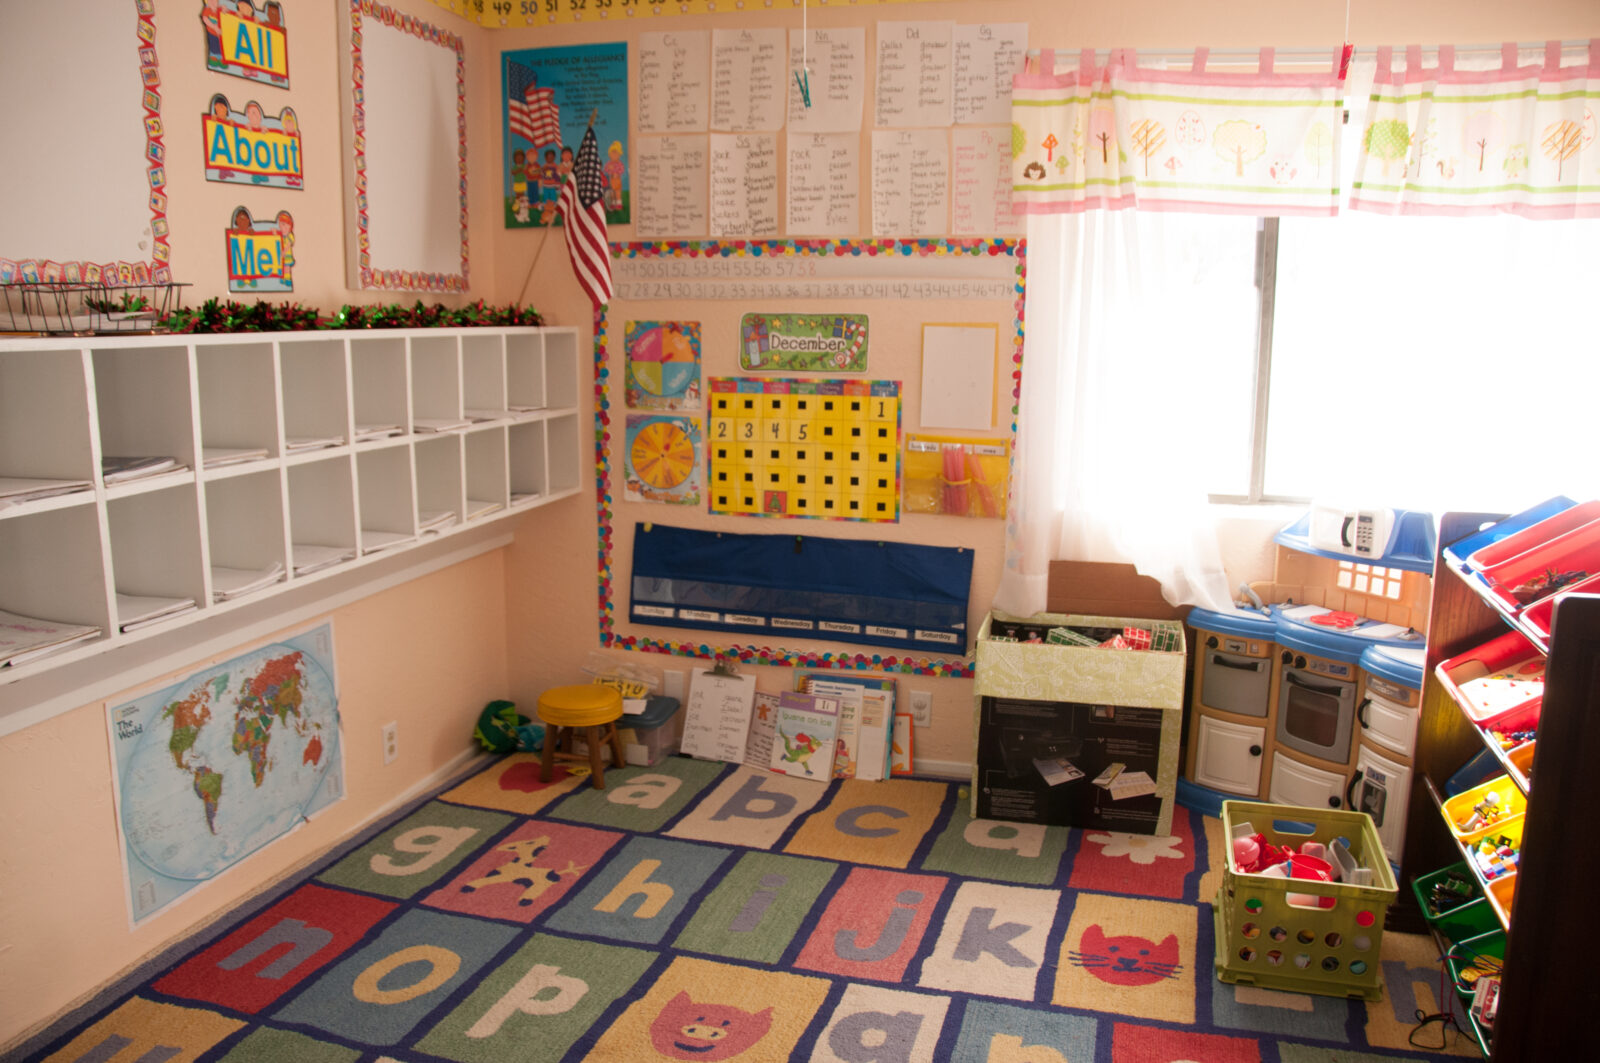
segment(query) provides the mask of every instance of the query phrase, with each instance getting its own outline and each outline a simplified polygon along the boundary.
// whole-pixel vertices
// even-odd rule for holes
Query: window
[[[1194,460],[1207,463],[1206,487],[1214,503],[1301,502],[1316,497],[1425,510],[1522,508],[1551,495],[1600,496],[1600,464],[1589,409],[1600,391],[1600,220],[1529,221],[1514,217],[1452,218],[1391,217],[1348,210],[1329,220],[1167,216],[1160,252],[1193,268],[1166,271],[1166,283],[1189,291],[1153,293],[1153,311],[1189,314],[1196,347],[1175,356],[1203,358],[1214,369],[1196,400]]]

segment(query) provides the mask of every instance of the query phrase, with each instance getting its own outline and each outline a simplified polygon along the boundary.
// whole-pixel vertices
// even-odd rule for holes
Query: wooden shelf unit
[[[1473,1029],[1493,1061],[1578,1058],[1593,1049],[1589,1023],[1600,1008],[1600,985],[1579,963],[1587,947],[1583,927],[1593,927],[1593,887],[1600,872],[1600,851],[1581,829],[1582,818],[1600,803],[1600,596],[1574,594],[1558,605],[1556,629],[1548,644],[1548,662],[1515,893],[1506,926],[1507,942],[1498,1015],[1492,1037]],[[1415,758],[1416,775],[1401,875],[1405,881],[1461,860],[1464,854],[1441,815],[1440,804],[1450,777],[1487,746],[1483,733],[1460,708],[1434,673],[1439,663],[1478,646],[1511,627],[1525,631],[1458,575],[1443,555],[1443,548],[1502,518],[1504,514],[1450,513],[1441,518],[1429,625],[1425,680]]]

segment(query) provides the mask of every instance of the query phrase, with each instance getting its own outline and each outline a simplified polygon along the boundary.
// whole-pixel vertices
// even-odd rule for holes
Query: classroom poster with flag
[[[601,207],[608,224],[627,224],[630,219],[630,155],[628,137],[627,54],[625,42],[502,51],[503,215],[507,229],[561,226],[560,196],[574,165],[592,115],[601,185]]]

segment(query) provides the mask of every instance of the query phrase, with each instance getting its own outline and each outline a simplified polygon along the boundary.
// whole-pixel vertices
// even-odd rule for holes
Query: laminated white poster
[[[872,232],[877,237],[939,235],[949,231],[949,150],[947,129],[926,130],[874,130],[872,137]]]
[[[859,136],[853,133],[790,135],[787,142],[787,210],[785,232],[791,236],[847,236],[859,232],[860,198],[860,169]]]
[[[954,121],[958,124],[1010,124],[1011,90],[1014,75],[1021,72],[1026,58],[1027,27],[1025,23],[959,24],[954,32]]]
[[[878,23],[874,125],[882,127],[943,127],[951,124],[953,112],[953,77],[952,44],[954,22],[922,21]]]
[[[783,127],[787,97],[784,76],[785,31],[781,28],[765,29],[715,30],[712,39],[712,128],[719,131],[775,131]]]
[[[858,132],[862,125],[865,88],[865,29],[856,27],[791,32],[789,40],[788,115],[790,132]]]
[[[1011,169],[1010,130],[1008,126],[991,127],[958,127],[952,130],[951,187],[952,233],[958,235],[1014,234],[1023,228],[1011,208]]]
[[[778,232],[777,140],[774,134],[714,134],[710,135],[711,160],[709,205],[711,237],[775,237]]]
[[[707,136],[698,134],[639,138],[634,141],[634,199],[636,237],[646,239],[705,237],[707,230],[707,198],[709,153]]]
[[[636,107],[639,133],[702,132],[707,131],[710,42],[707,32],[642,33],[639,44]]]

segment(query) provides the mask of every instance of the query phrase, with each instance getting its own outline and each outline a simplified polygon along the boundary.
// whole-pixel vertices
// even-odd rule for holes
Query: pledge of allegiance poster
[[[603,181],[607,224],[626,224],[630,222],[628,118],[626,42],[519,50],[502,52],[504,217],[506,228],[559,226],[556,204],[590,119],[593,115]]]

